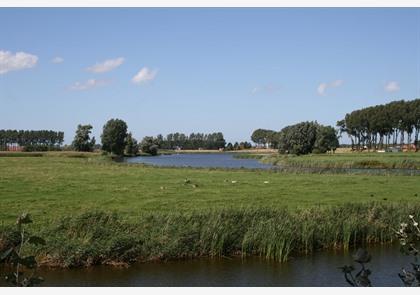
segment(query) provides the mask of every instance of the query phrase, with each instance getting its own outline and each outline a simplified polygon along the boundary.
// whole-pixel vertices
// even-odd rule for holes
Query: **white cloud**
[[[400,87],[398,82],[396,81],[389,81],[391,82],[387,82],[384,88],[385,91],[390,92],[395,92],[400,90]]]
[[[0,74],[4,74],[11,71],[16,71],[31,68],[37,64],[38,58],[36,55],[29,54],[24,52],[18,52],[14,54],[8,51],[4,51],[0,50]]]
[[[123,64],[125,60],[123,57],[118,57],[120,58],[106,60],[100,63],[98,63],[92,66],[87,68],[86,70],[90,72],[97,73],[103,73],[108,72],[118,67]]]
[[[56,57],[52,59],[51,62],[55,64],[59,64],[64,62],[64,59],[61,57]]]
[[[342,80],[335,80],[335,81],[328,83],[322,82],[324,83],[319,84],[318,88],[317,89],[318,94],[322,96],[326,95],[326,90],[329,88],[333,88],[338,87],[342,85],[343,85],[344,81]]]
[[[325,95],[325,92],[328,86],[327,83],[322,83],[318,86],[317,91],[319,95]]]
[[[78,90],[78,91],[90,89],[96,87],[105,85],[109,83],[109,81],[105,80],[90,79],[84,82],[76,82],[71,86],[70,87],[71,90]]]
[[[149,68],[145,67],[143,67],[132,79],[131,81],[136,84],[140,84],[141,83],[150,81],[154,80],[157,74],[157,70],[150,70]]]

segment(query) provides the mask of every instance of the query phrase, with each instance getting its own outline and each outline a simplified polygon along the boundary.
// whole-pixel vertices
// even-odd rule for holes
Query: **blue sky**
[[[348,112],[361,107],[383,103],[398,99],[412,99],[420,97],[420,9],[386,8],[298,8],[242,8],[225,9],[171,8],[166,9],[134,8],[86,9],[30,8],[12,9],[0,8],[0,129],[50,129],[64,131],[66,142],[71,143],[77,124],[93,124],[95,136],[99,139],[103,124],[110,118],[124,119],[136,138],[179,131],[185,133],[222,131],[228,141],[250,140],[250,135],[255,128],[279,130],[285,126],[306,120],[316,120],[321,123],[333,125]]]

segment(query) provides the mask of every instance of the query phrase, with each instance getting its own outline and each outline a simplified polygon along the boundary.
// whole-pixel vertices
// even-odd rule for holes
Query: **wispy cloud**
[[[265,85],[257,86],[252,89],[251,91],[251,95],[254,95],[258,93],[265,93],[270,94],[277,93],[280,89],[281,88],[274,84],[267,84]]]
[[[18,52],[14,54],[9,51],[4,51],[0,50],[0,74],[4,74],[12,71],[16,71],[31,68],[36,65],[38,61],[38,56],[23,52]]]
[[[398,82],[396,81],[390,81],[385,84],[384,90],[388,92],[395,92],[400,90],[400,87]]]
[[[145,67],[139,70],[139,71],[131,80],[133,83],[138,84],[154,80],[157,74],[157,70],[150,70],[149,68]]]
[[[76,82],[68,88],[71,90],[79,91],[86,90],[100,86],[102,86],[110,83],[109,82],[108,80],[101,80],[93,79],[89,79],[89,80],[82,82]]]
[[[340,86],[343,85],[344,81],[342,80],[335,80],[335,81],[328,83],[322,82],[324,83],[320,83],[317,89],[318,94],[322,96],[326,95],[326,92],[328,88],[335,88]]]
[[[118,57],[120,58],[113,59],[109,59],[102,62],[96,64],[92,66],[87,68],[86,70],[90,72],[97,73],[103,73],[108,72],[118,67],[123,64],[125,60],[123,57]]]
[[[51,63],[58,64],[65,62],[63,61],[65,60],[61,57],[54,57],[51,61]]]

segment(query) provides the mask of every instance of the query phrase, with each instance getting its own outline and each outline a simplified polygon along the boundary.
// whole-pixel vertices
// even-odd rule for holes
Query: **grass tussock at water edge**
[[[135,222],[128,221],[116,213],[95,211],[62,218],[41,229],[31,229],[47,240],[47,245],[29,250],[36,251],[38,259],[45,265],[63,267],[82,267],[101,264],[128,264],[138,261],[145,261],[181,259],[200,257],[215,257],[237,255],[247,256],[255,255],[279,261],[285,261],[292,255],[309,254],[317,250],[342,248],[347,249],[362,245],[377,243],[387,243],[395,240],[394,229],[411,214],[419,217],[420,205],[388,205],[372,203],[370,204],[351,204],[327,207],[313,207],[305,209],[290,211],[286,209],[249,208],[235,209],[220,209],[203,212],[175,213],[149,213],[140,215]],[[3,226],[0,230],[0,249],[20,238],[12,228]]]

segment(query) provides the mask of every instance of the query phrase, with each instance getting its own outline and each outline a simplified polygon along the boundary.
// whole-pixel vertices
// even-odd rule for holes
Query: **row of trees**
[[[60,132],[49,130],[0,130],[0,150],[8,150],[14,147],[21,147],[25,151],[38,151],[55,150],[59,148],[63,143],[64,139],[64,132]]]
[[[239,142],[241,143],[236,142],[233,144],[229,142],[225,147],[225,150],[228,151],[239,150],[243,150],[252,148],[252,144],[250,142],[244,141],[246,142]]]
[[[345,115],[344,119],[337,122],[339,128],[340,134],[345,133],[350,137],[352,149],[360,150],[365,148],[370,149],[381,149],[385,147],[408,144],[410,149],[412,143],[417,150],[419,146],[420,118],[420,99],[409,101],[396,101],[383,105],[378,105],[357,110]]]
[[[162,149],[177,149],[177,148],[194,150],[199,149],[208,149],[212,150],[222,148],[224,148],[226,144],[223,133],[219,132],[207,134],[201,133],[191,133],[189,136],[185,134],[176,132],[169,134],[165,137],[159,135],[153,139],[155,144]]]
[[[177,148],[188,149],[197,149],[201,148],[208,149],[217,149],[225,147],[225,141],[222,133],[203,134],[201,133],[192,133],[188,138],[185,134],[179,133],[169,134],[164,138],[161,134],[156,137],[145,136],[139,144],[135,138],[134,139],[131,133],[127,133],[127,125],[124,121],[117,119],[111,119],[104,125],[101,140],[102,144],[101,149],[110,153],[117,155],[137,155],[140,149],[145,153],[156,155],[159,149],[173,149]],[[72,145],[75,150],[89,152],[93,151],[96,145],[96,141],[94,137],[91,138],[92,125],[78,125]],[[232,145],[232,149],[242,149],[249,148],[251,145],[247,142],[243,143]]]

